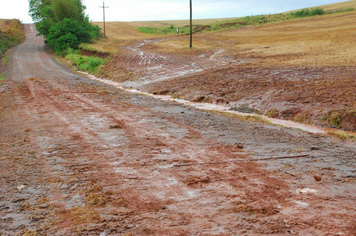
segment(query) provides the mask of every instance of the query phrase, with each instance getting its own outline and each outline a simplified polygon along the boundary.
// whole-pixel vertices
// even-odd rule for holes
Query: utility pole
[[[100,6],[98,7],[103,8],[103,17],[104,31],[104,37],[106,37],[105,21],[105,8],[110,8],[108,6],[106,7],[104,2],[103,1],[103,6]]]
[[[190,48],[192,48],[192,32],[193,34],[192,29],[192,0],[190,0]]]

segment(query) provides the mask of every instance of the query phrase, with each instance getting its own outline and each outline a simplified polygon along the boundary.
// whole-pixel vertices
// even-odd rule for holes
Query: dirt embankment
[[[343,13],[305,19],[211,33],[195,34],[193,48],[188,50],[189,36],[134,40],[123,46],[118,54],[112,57],[101,72],[101,76],[121,82],[123,86],[136,88],[158,94],[166,94],[195,101],[228,104],[232,109],[253,111],[272,117],[292,120],[305,123],[351,131],[356,131],[356,105],[354,97],[356,90],[355,60],[354,56],[355,50],[353,46],[355,34],[353,22],[356,18],[354,13]]]
[[[93,56],[98,57],[104,59],[106,59],[109,55],[110,57],[110,53],[102,52],[95,51],[84,49],[80,49],[80,54],[86,56]]]
[[[356,80],[355,67],[341,67],[305,68],[298,67],[290,68],[278,68],[229,67],[225,68],[207,70],[190,76],[148,85],[144,89],[156,94],[169,94],[189,100],[201,102],[209,102],[228,105],[237,110],[242,110],[247,107],[254,112],[267,115],[271,117],[294,120],[299,122],[356,131],[356,118],[354,93],[356,93]]]

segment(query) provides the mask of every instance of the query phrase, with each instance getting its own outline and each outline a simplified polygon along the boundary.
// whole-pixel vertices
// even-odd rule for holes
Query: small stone
[[[314,146],[313,146],[312,145],[311,150],[320,150],[322,148]]]
[[[114,124],[116,125],[110,125],[110,129],[122,129],[122,126],[118,124]]]
[[[238,149],[243,149],[244,147],[244,145],[240,143],[236,143],[235,142],[234,147]]]
[[[17,189],[20,191],[26,187],[25,185],[20,185],[22,186],[17,186]]]
[[[316,181],[321,181],[322,177],[321,179],[321,176],[315,176],[317,175],[313,176]]]

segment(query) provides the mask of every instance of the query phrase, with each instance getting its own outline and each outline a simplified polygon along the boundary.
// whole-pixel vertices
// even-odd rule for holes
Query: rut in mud
[[[26,25],[27,41],[13,50],[8,70],[9,81],[1,86],[0,145],[1,200],[0,235],[9,235],[31,233],[61,235],[203,235],[298,234],[302,235],[355,234],[356,199],[355,176],[355,145],[320,135],[259,123],[245,122],[181,105],[127,92],[83,77],[59,65],[46,51],[40,38],[35,38],[34,26]],[[285,159],[253,160],[279,156],[296,157]],[[315,181],[314,176],[321,177],[321,181]]]

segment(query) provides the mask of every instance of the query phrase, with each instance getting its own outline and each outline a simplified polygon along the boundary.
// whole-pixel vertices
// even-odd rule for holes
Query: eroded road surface
[[[42,38],[35,37],[34,25],[26,25],[27,41],[13,50],[7,70],[8,81],[0,86],[0,172],[1,176],[0,193],[0,235],[229,235],[259,235],[264,234],[291,235],[356,235],[356,166],[355,162],[356,148],[354,143],[347,143],[325,136],[260,123],[244,122],[214,113],[201,111],[174,103],[160,101],[150,97],[129,93],[84,77],[59,64],[45,49]],[[289,157],[276,159],[270,157]]]

